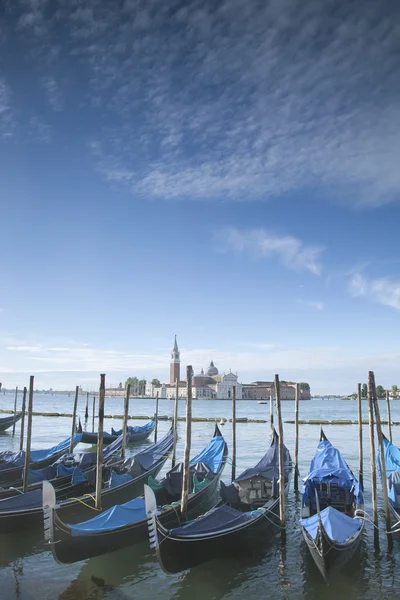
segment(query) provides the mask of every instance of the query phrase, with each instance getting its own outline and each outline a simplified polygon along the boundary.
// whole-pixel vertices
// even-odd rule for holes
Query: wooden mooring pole
[[[22,412],[21,424],[20,437],[20,450],[23,450],[24,436],[25,413],[26,411],[26,403],[27,389],[25,386],[23,390]]]
[[[377,494],[376,471],[376,460],[375,449],[374,428],[373,405],[373,384],[369,376],[368,385],[368,403],[369,425],[370,448],[371,466],[372,502],[372,518],[374,526],[374,545],[376,550],[379,550],[380,545],[379,544],[378,518],[377,503]]]
[[[272,435],[273,435],[274,426],[273,409],[273,398],[271,394],[270,396],[270,423]]]
[[[387,389],[386,394],[387,411],[388,415],[388,429],[389,439],[392,444],[392,437],[391,418],[391,410],[390,403],[389,392]]]
[[[182,488],[181,507],[181,513],[185,522],[187,519],[187,506],[189,491],[189,465],[190,459],[191,437],[192,400],[192,376],[193,370],[191,365],[189,365],[186,370],[187,380],[187,389],[186,412],[186,437],[184,453],[183,472]]]
[[[86,392],[86,399],[85,416],[85,421],[89,420],[88,419],[89,413],[88,414],[89,398],[89,392]]]
[[[96,477],[96,485],[95,508],[101,512],[101,501],[102,479],[103,446],[104,405],[105,399],[105,374],[100,374],[101,379],[99,393],[98,418],[98,427],[97,450]]]
[[[173,441],[172,464],[172,468],[174,468],[176,461],[176,452],[177,438],[178,416],[178,412],[179,390],[179,380],[177,377],[175,384],[175,397],[174,406],[173,427],[173,431],[174,437]]]
[[[357,399],[358,401],[358,431],[359,453],[359,480],[362,490],[363,488],[363,445],[362,438],[363,434],[362,429],[362,408],[361,387],[361,383],[358,383]]]
[[[24,477],[23,482],[23,491],[26,492],[28,487],[29,472],[30,458],[31,448],[32,426],[33,399],[34,381],[34,376],[30,376],[29,396],[28,407],[27,435],[26,447],[25,454]]]
[[[373,402],[375,414],[376,425],[379,447],[381,471],[382,485],[385,514],[386,528],[388,547],[388,551],[391,552],[393,548],[393,536],[391,532],[391,522],[389,502],[388,495],[388,491],[385,456],[384,449],[383,436],[380,417],[380,412],[376,392],[374,372],[370,371],[369,374],[369,378],[371,378],[373,393]]]
[[[15,433],[16,424],[15,422],[17,405],[18,389],[18,387],[16,387],[15,391],[14,408],[14,415],[13,432],[13,436]]]
[[[156,406],[155,419],[156,423],[155,426],[154,443],[158,442],[157,441],[158,433],[158,420],[159,402],[159,393],[157,390],[156,397]]]
[[[129,406],[130,394],[131,385],[132,384],[128,383],[124,403],[124,410],[123,427],[122,432],[123,430],[123,439],[122,443],[121,456],[124,460],[125,457],[126,449],[127,432],[128,424]]]
[[[297,382],[295,392],[295,450],[294,455],[295,461],[294,484],[294,488],[295,492],[298,492],[298,480],[299,474],[298,461],[298,457],[299,441],[298,437],[299,431],[299,385]]]
[[[76,416],[78,400],[79,392],[79,386],[76,386],[74,401],[73,413],[72,422],[71,438],[70,442],[69,453],[73,452],[74,445],[74,441],[76,430]]]
[[[95,412],[96,402],[96,398],[97,397],[93,396],[92,414],[92,432],[94,432],[95,418]]]
[[[235,480],[236,466],[236,386],[233,386],[232,389],[232,474],[231,478],[233,482]]]
[[[282,537],[284,539],[286,534],[285,529],[285,485],[284,462],[283,430],[282,419],[281,415],[280,392],[279,376],[277,373],[275,377],[276,411],[278,424],[279,446],[279,500],[280,498],[279,511],[281,524],[282,530],[281,529]]]

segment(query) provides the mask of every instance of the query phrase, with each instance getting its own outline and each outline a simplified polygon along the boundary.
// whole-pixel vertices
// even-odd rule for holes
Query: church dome
[[[212,377],[219,374],[218,370],[215,366],[213,362],[212,360],[206,372],[206,375]]]

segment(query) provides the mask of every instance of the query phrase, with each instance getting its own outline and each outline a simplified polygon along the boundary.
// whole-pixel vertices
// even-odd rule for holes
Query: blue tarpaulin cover
[[[247,469],[234,480],[238,482],[261,476],[269,480],[279,480],[279,446],[276,439],[274,438],[273,442],[265,455],[254,467]],[[290,472],[290,454],[285,445],[284,448],[284,462],[285,480],[288,480]]]
[[[56,446],[41,450],[35,450],[31,451],[31,464],[50,458],[54,455],[56,455],[68,449],[70,444],[70,437],[61,442]],[[15,453],[9,451],[0,453],[0,470],[21,466],[23,466],[25,461],[25,451],[20,451]],[[82,434],[78,433],[74,437],[74,446],[80,442],[82,438]]]
[[[310,472],[304,480],[302,492],[304,502],[308,505],[314,499],[315,491],[314,482],[335,482],[341,488],[346,488],[352,490],[356,498],[357,503],[362,504],[363,498],[361,487],[358,481],[353,474],[340,453],[328,440],[321,440],[318,445],[317,450],[310,464]]]
[[[362,525],[362,521],[357,518],[352,518],[330,506],[329,506],[320,512],[321,520],[326,533],[331,540],[341,544],[344,544],[354,533],[360,529]],[[316,539],[318,530],[318,515],[316,514],[308,518],[300,519],[300,522],[314,540]]]
[[[141,434],[151,430],[154,429],[155,425],[155,420],[150,421],[144,425],[140,426],[128,426],[128,434],[130,435]],[[121,435],[122,433],[122,429],[118,430],[114,430],[113,428],[111,429],[112,435]]]
[[[206,534],[236,527],[248,522],[254,518],[252,514],[239,511],[226,505],[221,506],[213,509],[206,514],[186,525],[181,527],[173,528],[170,534],[182,537],[198,534]]]
[[[23,494],[19,494],[15,496],[8,498],[0,500],[0,512],[11,512],[15,510],[37,508],[42,508],[42,488],[29,492]]]
[[[223,436],[215,436],[205,448],[196,456],[190,461],[190,465],[193,465],[197,463],[205,463],[210,469],[213,473],[217,473],[221,465],[223,458],[225,446],[225,441]]]
[[[383,438],[384,454],[388,487],[388,494],[389,500],[393,507],[400,508],[400,504],[397,500],[398,491],[396,494],[396,487],[399,491],[400,475],[400,449],[391,443],[387,438]],[[378,450],[377,457],[378,470],[382,481],[380,454]]]
[[[144,498],[136,498],[121,505],[117,505],[89,520],[75,525],[70,525],[72,536],[82,536],[90,534],[100,533],[117,529],[131,523],[139,522],[146,519],[145,503]]]
[[[134,455],[135,460],[145,471],[152,467],[155,463],[159,462],[162,458],[166,456],[171,448],[171,444],[173,440],[173,433],[172,428],[164,438],[155,444],[153,444],[146,449]]]

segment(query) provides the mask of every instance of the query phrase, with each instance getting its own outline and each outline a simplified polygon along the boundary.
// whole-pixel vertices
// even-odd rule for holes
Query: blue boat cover
[[[247,469],[234,480],[237,482],[247,480],[256,477],[263,477],[269,480],[279,480],[279,446],[276,438],[274,437],[273,441],[267,452],[261,460],[257,463],[255,467],[249,468]],[[284,464],[285,480],[288,480],[290,473],[290,464],[291,458],[288,449],[284,445]]]
[[[70,525],[71,533],[72,537],[101,533],[114,530],[129,524],[141,521],[146,519],[145,503],[144,498],[136,498],[121,505],[117,505],[109,509],[89,520],[74,525]]]
[[[384,452],[388,490],[388,494],[389,500],[393,507],[397,509],[400,505],[397,498],[400,494],[400,449],[391,443],[386,437],[383,438]],[[377,460],[378,470],[382,481],[381,463],[379,450],[377,456]]]
[[[42,489],[40,489],[25,493],[21,494],[8,498],[0,500],[0,513],[7,512],[12,512],[16,510],[25,510],[42,507]]]
[[[148,448],[134,455],[135,461],[145,470],[147,470],[153,466],[162,459],[166,457],[171,448],[171,445],[173,441],[173,432],[171,428],[164,438],[155,444],[150,445]]]
[[[123,436],[121,435],[109,445],[107,447],[103,452],[103,458],[107,458],[114,454],[115,453],[122,447]],[[87,453],[90,454],[95,454],[93,453]]]
[[[204,534],[216,532],[227,529],[231,529],[247,523],[254,518],[252,513],[241,512],[226,505],[221,506],[213,509],[204,515],[186,525],[171,529],[170,533],[175,536],[182,537],[190,536],[198,534]]]
[[[346,488],[352,490],[356,498],[357,503],[361,504],[363,501],[363,496],[360,484],[353,474],[340,453],[328,440],[321,440],[318,445],[317,450],[310,464],[310,471],[306,478],[303,480],[304,484],[302,490],[303,501],[308,505],[314,500],[315,492],[314,482],[335,482],[341,488]]]
[[[131,435],[141,434],[145,433],[149,431],[151,432],[155,427],[155,420],[150,421],[144,425],[140,426],[128,426],[128,434]],[[121,435],[122,433],[122,429],[118,430],[114,430],[113,428],[111,429],[112,435]]]
[[[127,473],[119,474],[114,471],[112,471],[110,476],[109,483],[109,487],[112,488],[119,486],[127,482],[132,480],[132,476]]]
[[[225,447],[225,441],[223,436],[214,436],[208,445],[196,456],[191,460],[189,464],[194,465],[198,463],[205,463],[213,473],[217,473],[221,465],[223,458]]]
[[[321,520],[326,533],[331,540],[341,544],[345,544],[349,537],[350,537],[361,528],[362,524],[361,520],[357,518],[352,518],[337,510],[331,506],[329,506],[320,512]],[[318,520],[318,513],[308,518],[300,519],[300,523],[314,540],[316,539],[319,525]]]
[[[70,438],[68,438],[59,443],[58,445],[51,448],[40,450],[35,450],[31,451],[31,464],[39,462],[43,460],[51,458],[52,455],[56,456],[69,448],[70,442]],[[6,451],[0,453],[0,470],[23,466],[25,462],[25,451],[14,452]],[[82,438],[82,434],[76,433],[74,437],[74,446],[80,442]]]

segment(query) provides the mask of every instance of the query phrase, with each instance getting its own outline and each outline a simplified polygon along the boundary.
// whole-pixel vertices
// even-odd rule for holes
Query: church
[[[230,371],[229,373],[219,374],[218,368],[214,364],[212,359],[209,365],[205,372],[202,368],[199,374],[194,374],[192,378],[192,397],[195,399],[230,399],[232,396],[232,390],[235,385],[236,388],[236,399],[242,399],[242,384],[238,382],[238,376]],[[176,335],[171,353],[170,366],[170,380],[169,384],[154,385],[150,383],[146,384],[146,396],[156,397],[158,391],[159,398],[165,398],[170,399],[175,398],[176,381],[179,380],[179,397],[186,398],[187,388],[186,381],[180,380],[180,353],[177,342]]]

